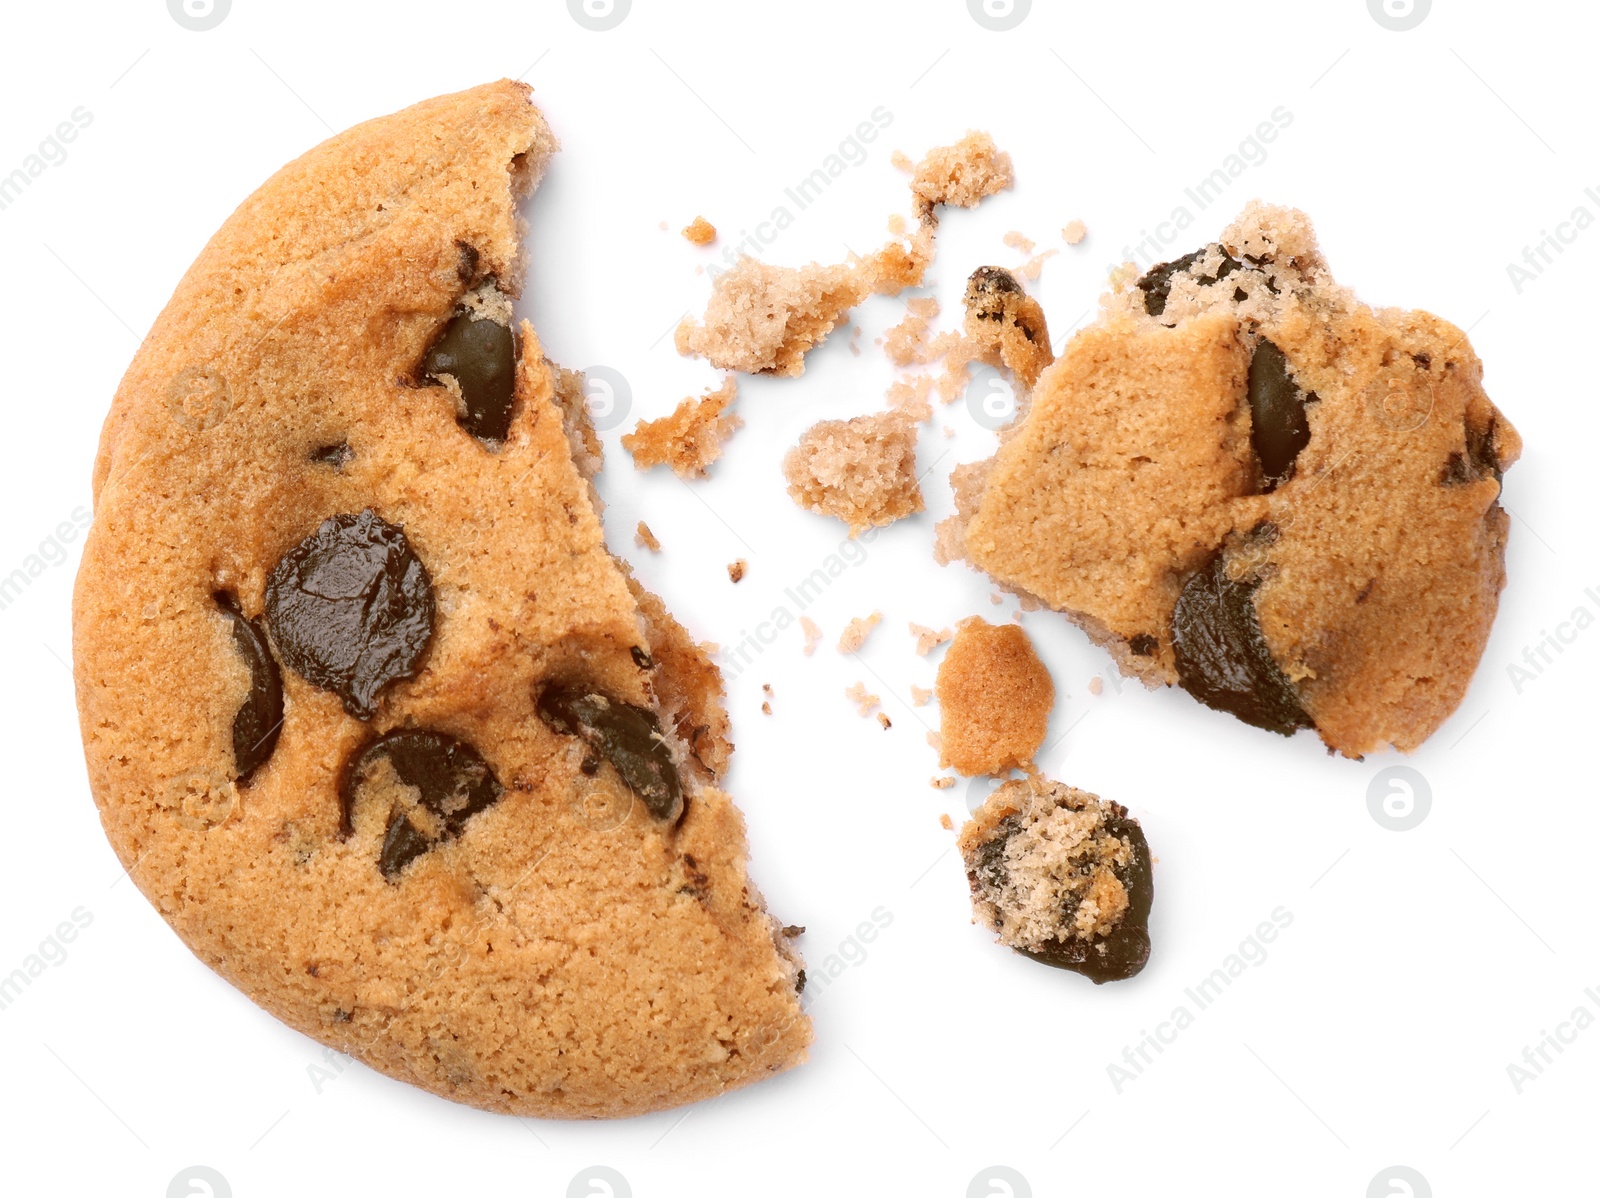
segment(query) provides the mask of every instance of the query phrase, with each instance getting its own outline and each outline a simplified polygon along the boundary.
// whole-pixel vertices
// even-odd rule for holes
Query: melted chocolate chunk
[[[537,711],[542,721],[561,734],[579,736],[587,746],[610,762],[627,785],[638,795],[656,818],[675,823],[684,809],[678,772],[656,716],[648,710],[617,701],[583,687],[555,685],[544,690],[537,701]]]
[[[230,624],[236,646],[250,670],[250,691],[235,715],[232,730],[236,782],[245,785],[257,769],[271,757],[279,738],[283,717],[283,695],[279,668],[268,647],[266,632],[257,621],[251,621],[242,614],[233,596],[220,592],[213,597]]]
[[[426,378],[440,382],[445,376],[454,377],[460,387],[462,408],[457,420],[468,433],[483,440],[502,441],[508,434],[511,420],[515,373],[515,345],[511,329],[491,319],[477,317],[463,311],[451,319],[424,358],[421,371]]]
[[[1492,418],[1482,430],[1475,430],[1468,425],[1465,434],[1467,452],[1474,466],[1480,475],[1492,475],[1498,484],[1503,481],[1503,471],[1495,447],[1496,421]]]
[[[370,772],[380,760],[387,760],[400,784],[416,789],[419,807],[428,814],[423,828],[401,803],[392,805],[377,864],[387,880],[394,881],[405,866],[438,844],[461,835],[468,820],[500,799],[505,791],[488,764],[472,746],[445,734],[426,730],[401,730],[382,736],[349,761],[340,785],[341,835],[347,838],[353,831],[354,811]]]
[[[1305,410],[1307,404],[1318,400],[1315,393],[1306,393],[1296,384],[1285,355],[1272,341],[1263,338],[1256,347],[1249,367],[1247,389],[1252,418],[1251,440],[1265,480],[1265,490],[1269,492],[1292,476],[1297,456],[1309,441],[1310,433]]]
[[[266,621],[280,659],[314,685],[338,694],[348,712],[364,720],[373,717],[378,694],[389,682],[414,675],[432,637],[434,597],[428,572],[414,555],[401,529],[369,511],[332,516],[276,564],[266,588]]]
[[[1194,275],[1195,281],[1202,285],[1213,285],[1243,266],[1219,245],[1205,247],[1168,262],[1158,264],[1145,273],[1135,285],[1145,293],[1144,304],[1147,315],[1158,316],[1164,314],[1174,277],[1189,272],[1213,247],[1223,254],[1215,276]],[[1245,297],[1236,287],[1235,296],[1237,300]]]
[[[1159,642],[1155,637],[1149,634],[1138,634],[1130,639],[1129,644],[1130,652],[1137,656],[1146,657],[1154,656],[1159,647]]]
[[[636,666],[641,669],[646,670],[652,669],[654,664],[651,656],[645,649],[634,645],[631,649],[631,655]]]
[[[1199,260],[1204,251],[1198,250],[1171,261],[1158,264],[1143,275],[1136,284],[1145,294],[1144,304],[1147,314],[1154,316],[1163,315],[1169,295],[1174,275],[1184,273]]]
[[[1221,549],[1184,586],[1173,614],[1172,635],[1180,684],[1204,704],[1232,714],[1246,723],[1285,735],[1314,724],[1300,705],[1296,692],[1273,659],[1262,635],[1254,602],[1255,583],[1233,582],[1226,573]]]
[[[1131,978],[1143,969],[1149,958],[1151,946],[1148,924],[1153,902],[1153,880],[1148,843],[1140,825],[1118,805],[1112,805],[1117,814],[1103,822],[1104,835],[1126,840],[1132,849],[1130,862],[1113,870],[1128,895],[1129,906],[1118,925],[1106,936],[1088,941],[1076,939],[1058,939],[1053,947],[1039,951],[1015,949],[1023,955],[1051,966],[1076,972],[1099,984]]]
[[[476,280],[479,268],[480,254],[473,245],[463,241],[456,241],[456,245],[458,252],[457,275],[462,283],[470,285]]]

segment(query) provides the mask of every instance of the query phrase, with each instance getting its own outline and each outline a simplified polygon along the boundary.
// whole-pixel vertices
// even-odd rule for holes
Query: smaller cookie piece
[[[957,842],[967,870],[976,920],[995,930],[1001,943],[1039,962],[1085,975],[1097,984],[1131,978],[1144,968],[1150,953],[1148,922],[1154,896],[1150,851],[1141,827],[1120,805],[1036,775],[998,787],[962,829]]]
[[[870,527],[882,526],[924,510],[924,502],[916,474],[917,413],[897,409],[840,421],[822,421],[808,429],[784,458],[783,468],[791,497],[803,508],[845,521],[853,538]]]
[[[975,616],[958,623],[956,634],[940,665],[935,686],[941,713],[941,767],[953,768],[965,776],[999,773],[1028,765],[1044,740],[1055,693],[1049,672],[1037,656],[1025,632],[1018,625],[992,625]]]
[[[997,266],[981,266],[971,273],[964,296],[964,333],[979,349],[981,359],[1010,370],[1025,391],[1031,391],[1043,370],[1055,360],[1042,307],[1029,296],[1009,271]]]
[[[632,432],[622,436],[621,443],[633,458],[636,469],[645,470],[657,465],[667,464],[681,479],[703,478],[722,454],[724,441],[743,425],[742,418],[728,410],[737,398],[737,384],[733,374],[725,375],[721,388],[707,391],[701,398],[686,397],[670,415],[653,421],[640,421]]]

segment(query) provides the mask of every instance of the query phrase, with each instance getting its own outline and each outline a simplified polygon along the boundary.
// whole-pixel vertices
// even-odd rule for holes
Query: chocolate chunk
[[[470,285],[475,281],[478,275],[480,255],[474,246],[458,239],[455,243],[458,251],[457,274],[462,283]]]
[[[1150,850],[1141,826],[1119,805],[1111,804],[1114,814],[1102,824],[1103,835],[1127,841],[1131,849],[1131,861],[1113,870],[1127,894],[1129,906],[1116,927],[1106,936],[1088,941],[1077,939],[1058,939],[1052,947],[1042,950],[1015,949],[1023,955],[1041,963],[1079,973],[1097,984],[1128,979],[1139,973],[1148,962],[1151,946],[1148,924],[1153,902],[1153,881]]]
[[[458,414],[458,422],[470,434],[483,440],[500,441],[507,436],[510,426],[515,375],[515,345],[511,329],[493,320],[462,312],[453,317],[423,359],[423,376],[437,382],[448,376],[456,379],[460,389],[462,410]]]
[[[269,651],[266,633],[258,621],[251,621],[242,614],[233,596],[218,591],[214,598],[223,614],[230,622],[236,647],[245,660],[250,672],[250,691],[235,715],[232,730],[236,782],[245,785],[255,771],[270,758],[278,741],[283,719],[283,695],[279,667]]]
[[[1204,704],[1232,714],[1246,723],[1285,735],[1314,724],[1300,705],[1296,692],[1273,659],[1262,634],[1254,602],[1255,583],[1236,582],[1227,577],[1221,549],[1185,584],[1174,610],[1172,636],[1180,684]]]
[[[632,646],[631,655],[637,667],[644,670],[652,669],[654,664],[651,655],[640,646]]]
[[[397,806],[391,812],[390,821],[385,833],[378,861],[380,871],[388,881],[393,882],[408,864],[428,851],[432,846],[431,839],[415,827]]]
[[[1159,642],[1154,636],[1147,634],[1138,634],[1129,640],[1129,649],[1134,655],[1145,657],[1153,656],[1159,648]]]
[[[1188,268],[1196,263],[1204,251],[1198,250],[1171,261],[1158,264],[1143,275],[1136,284],[1145,293],[1144,304],[1147,314],[1154,316],[1163,315],[1169,295],[1174,275],[1187,272]]]
[[[435,604],[429,573],[414,555],[401,528],[385,521],[370,510],[332,516],[276,564],[266,588],[266,621],[280,659],[314,685],[338,694],[348,712],[364,720],[373,717],[378,693],[390,682],[414,675],[431,639]]]
[[[309,460],[316,464],[327,465],[339,470],[354,458],[354,452],[346,442],[341,441],[314,448],[309,455]]]
[[[1009,272],[1002,268],[994,266],[979,266],[969,277],[964,298],[965,307],[978,318],[997,321],[1006,319],[1004,296],[1023,293],[1023,288]]]
[[[372,771],[381,760],[387,760],[398,782],[417,791],[418,811],[407,812],[403,803],[392,804],[378,864],[385,877],[392,881],[407,864],[436,845],[460,835],[469,819],[498,801],[505,791],[488,764],[473,747],[442,732],[408,729],[390,733],[372,742],[349,762],[340,783],[341,835],[347,837],[353,832],[355,808]],[[423,811],[422,821],[432,827],[418,827],[416,815]]]
[[[684,810],[677,768],[656,716],[648,710],[617,701],[583,687],[556,685],[546,688],[538,698],[537,711],[543,721],[559,733],[579,736],[587,746],[610,762],[627,785],[638,795],[656,818],[674,823]]]
[[[1316,394],[1303,392],[1296,383],[1285,356],[1273,342],[1263,338],[1256,347],[1249,366],[1247,389],[1252,418],[1251,440],[1269,492],[1292,476],[1296,457],[1309,441],[1310,433],[1305,411],[1306,404],[1317,401]]]
[[[1192,252],[1172,261],[1158,264],[1145,273],[1136,284],[1145,293],[1144,304],[1147,314],[1158,317],[1164,313],[1174,276],[1188,272],[1213,248],[1222,253],[1222,260],[1214,276],[1194,275],[1195,281],[1203,285],[1213,285],[1243,266],[1219,245],[1212,245]],[[1243,299],[1243,294],[1236,288],[1235,299]]]
[[[1468,455],[1480,476],[1492,475],[1498,484],[1503,481],[1503,471],[1495,448],[1496,422],[1492,416],[1482,430],[1475,430],[1469,425],[1464,432]]]

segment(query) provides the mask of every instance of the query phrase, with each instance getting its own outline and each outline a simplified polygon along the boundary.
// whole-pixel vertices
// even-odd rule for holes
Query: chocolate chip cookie
[[[581,377],[548,363],[533,329],[510,318],[522,277],[517,208],[557,147],[526,86],[506,81],[435,99],[342,133],[280,171],[235,212],[191,267],[130,365],[107,420],[95,469],[96,511],[74,595],[75,674],[89,776],[107,835],[136,884],[199,957],[287,1024],[388,1074],[464,1103],[528,1116],[622,1116],[715,1095],[801,1062],[811,1033],[797,999],[801,964],[747,876],[742,819],[716,784],[730,749],[717,667],[606,548],[590,479],[600,452],[584,408]]]
[[[1520,437],[1482,390],[1482,366],[1461,329],[1425,312],[1369,308],[1333,280],[1305,216],[1253,202],[1214,244],[1115,283],[1097,324],[1079,333],[1041,378],[1024,421],[1005,432],[998,455],[954,477],[958,514],[940,534],[941,553],[963,556],[1001,583],[1066,613],[1112,652],[1122,670],[1153,685],[1178,683],[1207,704],[1279,733],[1313,727],[1330,748],[1354,757],[1391,745],[1409,751],[1423,742],[1459,705],[1486,643],[1502,586],[1508,517],[1499,504],[1503,473],[1520,453]]]

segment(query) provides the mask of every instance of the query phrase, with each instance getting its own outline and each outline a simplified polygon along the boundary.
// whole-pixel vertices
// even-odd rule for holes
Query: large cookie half
[[[687,635],[606,550],[589,477],[599,460],[577,376],[548,364],[530,327],[511,330],[508,303],[521,281],[516,199],[536,182],[555,143],[524,86],[505,81],[430,101],[339,135],[280,171],[235,212],[187,273],[127,372],[107,420],[95,473],[96,513],[74,594],[75,671],[89,777],[108,837],[138,886],[198,956],[285,1023],[390,1075],[485,1109],[546,1116],[623,1116],[708,1097],[799,1063],[810,1039],[798,961],[746,875],[742,820],[715,782],[728,757],[720,675]]]
[[[1254,202],[1214,244],[1120,284],[1104,299],[1101,320],[1076,336],[1039,381],[1025,418],[1008,432],[996,458],[953,474],[959,512],[941,539],[943,557],[962,555],[999,581],[1068,614],[1111,650],[1122,670],[1152,685],[1180,683],[1203,701],[1275,732],[1313,726],[1330,747],[1352,757],[1390,745],[1409,751],[1427,738],[1459,704],[1485,646],[1503,583],[1508,517],[1498,503],[1502,473],[1521,452],[1518,434],[1483,393],[1481,364],[1461,330],[1425,312],[1370,308],[1334,282],[1303,214]]]

